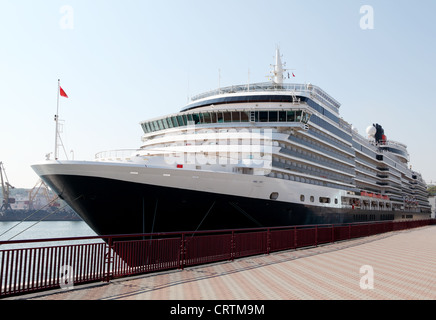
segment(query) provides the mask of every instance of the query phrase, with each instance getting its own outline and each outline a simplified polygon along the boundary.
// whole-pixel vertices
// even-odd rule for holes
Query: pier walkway
[[[436,226],[427,226],[422,228],[390,232],[362,238],[298,250],[293,250],[206,265],[112,280],[108,283],[96,283],[75,286],[71,289],[59,289],[6,298],[5,300],[197,300],[401,300],[436,300]]]

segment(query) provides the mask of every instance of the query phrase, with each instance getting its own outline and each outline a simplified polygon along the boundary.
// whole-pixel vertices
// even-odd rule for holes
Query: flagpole
[[[58,158],[58,120],[59,104],[60,86],[60,79],[58,79],[58,83],[57,98],[57,109],[55,117],[56,124],[55,133],[55,148],[54,157],[56,161]]]

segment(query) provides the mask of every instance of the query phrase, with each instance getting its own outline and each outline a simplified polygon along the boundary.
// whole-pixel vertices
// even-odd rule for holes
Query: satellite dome
[[[374,126],[370,126],[366,129],[366,133],[369,134],[367,135],[373,137],[376,133],[377,131],[375,127]]]

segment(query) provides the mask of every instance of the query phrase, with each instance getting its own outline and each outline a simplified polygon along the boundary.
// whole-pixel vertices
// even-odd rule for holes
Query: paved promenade
[[[7,300],[33,299],[42,300],[234,300],[401,300],[432,300],[436,299],[436,225],[416,229],[394,232],[306,249],[289,251],[196,267],[113,280],[109,283],[99,283],[77,286],[69,290],[55,290],[22,296],[12,297]]]

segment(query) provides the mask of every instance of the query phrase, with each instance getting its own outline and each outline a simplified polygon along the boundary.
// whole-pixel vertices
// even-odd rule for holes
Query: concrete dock
[[[298,250],[294,250],[206,265],[188,268],[113,280],[108,283],[96,283],[75,286],[70,289],[59,289],[8,298],[4,300],[188,300],[432,300],[436,299],[436,226],[428,226],[415,229],[392,232],[358,239]]]

